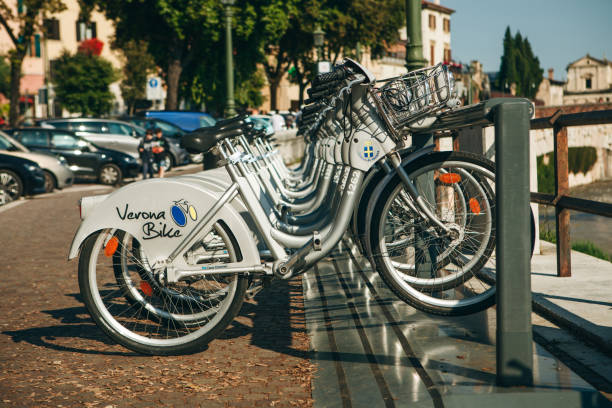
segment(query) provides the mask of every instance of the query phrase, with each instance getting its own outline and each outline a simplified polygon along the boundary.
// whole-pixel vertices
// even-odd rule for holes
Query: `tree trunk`
[[[10,99],[9,122],[10,127],[18,127],[19,111],[20,83],[21,75],[21,69],[24,56],[12,55],[10,59],[11,75],[10,89],[11,91]]]
[[[271,80],[269,80],[270,98],[270,109],[273,110],[277,110],[277,105],[278,89],[280,81],[281,80],[275,79]]]
[[[299,107],[300,109],[304,102],[304,92],[309,82],[307,79],[304,83],[300,79],[299,88]]]
[[[170,62],[168,66],[167,79],[167,89],[166,110],[178,110],[178,94],[179,82],[183,67],[180,58],[173,58]]]

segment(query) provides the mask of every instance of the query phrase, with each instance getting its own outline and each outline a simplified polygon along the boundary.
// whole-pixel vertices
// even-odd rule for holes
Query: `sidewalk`
[[[344,241],[342,251],[319,263],[303,277],[307,327],[314,351],[313,362],[318,366],[312,383],[315,407],[361,406],[370,408],[376,406],[448,406],[452,407],[473,406],[537,406],[541,408],[567,406],[611,406],[610,402],[564,364],[538,344],[533,343],[534,363],[534,387],[502,388],[496,386],[496,353],[495,349],[496,313],[494,307],[474,315],[459,317],[440,317],[419,312],[396,298],[371,268],[368,262],[354,250],[348,250]]]
[[[589,256],[580,252],[572,251],[571,258],[572,277],[566,278],[556,277],[556,246],[547,242],[541,241],[542,254],[532,256],[532,279],[533,307],[534,311],[583,338],[593,343],[600,349],[608,354],[612,355],[612,263]]]

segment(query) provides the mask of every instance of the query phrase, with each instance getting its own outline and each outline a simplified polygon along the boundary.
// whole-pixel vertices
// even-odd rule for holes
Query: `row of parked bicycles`
[[[458,107],[452,75],[443,64],[378,82],[361,64],[347,58],[329,73],[318,75],[312,83],[298,132],[307,141],[303,161],[298,168],[286,168],[270,137],[240,116],[218,122],[214,127],[201,128],[183,137],[182,144],[191,153],[202,153],[216,147],[223,157],[223,167],[169,179],[152,179],[128,185],[109,195],[82,198],[80,205],[82,222],[74,238],[68,257],[79,257],[78,276],[82,297],[94,321],[110,338],[137,352],[162,355],[198,352],[227,327],[239,311],[245,296],[252,296],[272,280],[286,280],[309,270],[315,263],[330,255],[342,238],[349,236],[389,288],[401,299],[420,310],[438,315],[466,315],[492,306],[495,300],[495,176],[493,162],[471,153],[435,151],[434,146],[406,146],[406,134],[427,131],[439,116]]]

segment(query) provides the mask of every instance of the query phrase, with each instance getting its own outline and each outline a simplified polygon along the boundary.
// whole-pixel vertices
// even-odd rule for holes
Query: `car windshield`
[[[28,152],[29,150],[24,146],[9,136],[4,133],[0,132],[0,150],[13,151],[17,151]]]
[[[52,144],[55,148],[62,149],[82,149],[89,146],[90,151],[96,151],[96,149],[89,143],[83,139],[76,137],[71,134],[58,132],[54,132],[51,138]]]
[[[179,128],[175,126],[165,122],[161,121],[151,121],[150,123],[151,127],[157,127],[161,129],[163,134],[165,137],[178,138],[182,136],[185,132]]]
[[[200,116],[199,120],[201,128],[202,127],[207,127],[214,126],[216,122],[217,121],[213,118],[208,116]]]

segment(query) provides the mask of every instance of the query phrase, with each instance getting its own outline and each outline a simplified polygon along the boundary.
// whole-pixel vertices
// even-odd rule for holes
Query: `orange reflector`
[[[145,295],[151,297],[153,293],[153,290],[151,286],[148,282],[144,281],[141,281],[140,284],[140,288]]]
[[[444,173],[446,174],[441,174],[439,177],[440,181],[445,184],[452,184],[457,183],[461,181],[461,177],[459,174],[455,173]]]
[[[117,237],[112,237],[108,242],[106,245],[105,250],[104,249],[105,256],[110,257],[115,253],[118,247],[119,242]]]
[[[470,198],[469,202],[469,206],[471,210],[472,213],[477,215],[480,214],[481,210],[481,208],[479,204],[477,199],[473,198]]]

